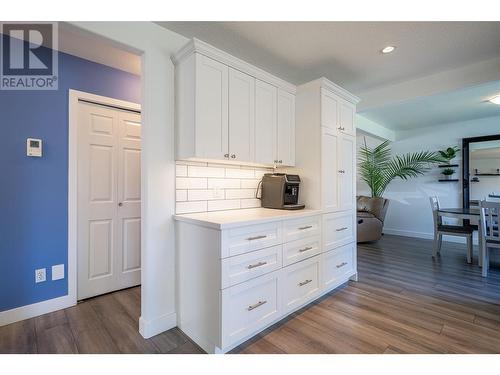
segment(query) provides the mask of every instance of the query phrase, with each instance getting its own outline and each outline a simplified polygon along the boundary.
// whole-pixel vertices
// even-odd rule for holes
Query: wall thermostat
[[[36,157],[41,157],[42,155],[42,140],[40,139],[28,138],[27,141],[27,156]]]

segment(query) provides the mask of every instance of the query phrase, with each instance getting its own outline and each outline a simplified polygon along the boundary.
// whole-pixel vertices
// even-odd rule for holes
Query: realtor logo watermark
[[[0,76],[0,90],[58,90],[58,63],[57,48],[58,37],[57,23],[51,22],[22,23],[17,22],[0,22],[1,43]]]

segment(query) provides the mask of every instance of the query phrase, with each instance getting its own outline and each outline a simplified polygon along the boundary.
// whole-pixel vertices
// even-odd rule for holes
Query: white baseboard
[[[175,312],[158,317],[151,320],[146,320],[141,316],[139,320],[139,331],[144,338],[147,339],[177,326],[177,316]]]
[[[0,326],[1,326],[42,315],[55,311],[67,308],[75,305],[76,301],[71,295],[64,296],[40,302],[0,312]]]
[[[433,233],[420,232],[403,230],[383,227],[383,233],[385,234],[402,236],[409,237],[427,239],[433,240],[434,236]],[[452,236],[443,236],[443,241],[447,242],[458,243],[466,243],[466,239],[462,237]],[[478,245],[476,235],[474,235],[473,242],[476,245]]]

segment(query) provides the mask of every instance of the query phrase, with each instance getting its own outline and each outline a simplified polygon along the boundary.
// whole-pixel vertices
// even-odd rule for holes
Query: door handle
[[[263,263],[262,261],[255,264],[249,265],[248,264],[247,268],[250,269],[256,268],[267,264],[268,263],[264,261]]]
[[[253,311],[252,310],[257,308],[265,304],[266,302],[267,304],[267,300],[263,300],[265,301],[260,301],[253,305],[248,306],[247,310],[249,311]]]
[[[313,281],[310,279],[308,279],[304,281],[299,283],[298,285],[301,286],[307,285],[309,283]]]
[[[343,231],[348,229],[348,227],[344,227],[336,229],[337,232]]]
[[[299,252],[303,252],[308,251],[313,249],[314,248],[309,246],[304,248],[299,250]]]
[[[250,237],[246,239],[249,241],[251,241],[265,238],[268,236],[266,235],[258,235],[260,236]]]

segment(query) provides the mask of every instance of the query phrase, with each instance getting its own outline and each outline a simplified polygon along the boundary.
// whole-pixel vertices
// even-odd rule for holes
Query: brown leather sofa
[[[389,202],[389,199],[379,198],[375,198],[363,196],[357,196],[357,242],[363,242],[376,241],[380,239],[382,235],[383,225]]]

